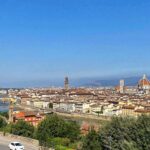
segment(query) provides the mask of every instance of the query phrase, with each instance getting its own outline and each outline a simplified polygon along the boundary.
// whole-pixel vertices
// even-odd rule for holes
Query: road
[[[38,147],[35,146],[29,143],[22,142],[19,140],[12,138],[0,136],[0,150],[9,150],[8,146],[9,144],[10,143],[14,141],[20,142],[21,143],[25,146],[25,150],[38,150]]]
[[[0,150],[8,150],[8,146],[6,146],[0,145]]]

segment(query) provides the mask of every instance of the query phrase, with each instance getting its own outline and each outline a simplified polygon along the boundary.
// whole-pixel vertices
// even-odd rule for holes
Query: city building
[[[34,126],[36,126],[47,116],[43,113],[29,111],[25,112],[27,111],[23,111],[21,112],[20,112],[13,114],[13,122],[15,123],[19,121],[19,120],[23,120],[33,125]]]
[[[120,93],[124,93],[125,87],[125,81],[124,80],[120,80]]]
[[[138,91],[143,94],[149,94],[150,92],[150,82],[147,78],[145,74],[144,74],[142,79],[139,81],[138,86]]]
[[[120,82],[119,86],[116,86],[115,88],[117,92],[122,94],[125,93],[125,89],[126,89],[125,85],[125,81],[124,80],[120,80]]]

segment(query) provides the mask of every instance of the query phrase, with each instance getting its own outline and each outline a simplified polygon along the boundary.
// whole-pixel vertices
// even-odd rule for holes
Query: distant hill
[[[99,87],[114,86],[119,85],[120,78],[125,80],[125,85],[128,86],[134,86],[138,84],[138,81],[143,77],[139,76],[141,77],[129,77],[121,78],[123,77],[109,78],[98,78],[100,77],[83,78],[73,79],[69,78],[70,86],[73,87]],[[21,88],[28,87],[26,88],[33,87],[63,87],[64,85],[64,78],[57,80],[47,80],[49,79],[44,80],[28,81],[19,82],[9,83],[0,83],[1,87],[4,88]]]
[[[120,79],[124,79],[125,81],[125,85],[128,86],[135,86],[139,83],[137,82],[142,78],[140,77],[127,77],[125,78],[115,78],[101,79],[95,78],[91,79],[93,78],[89,79],[84,79],[76,80],[75,84],[73,81],[73,83],[74,85],[79,86],[92,87],[107,86],[114,86],[119,85],[119,83]]]

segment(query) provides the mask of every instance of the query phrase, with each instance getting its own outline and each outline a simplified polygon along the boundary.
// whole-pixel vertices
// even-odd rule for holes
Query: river
[[[5,102],[0,101],[0,112],[7,112],[9,108],[9,103],[7,102],[3,103]],[[0,96],[0,98],[1,98],[1,97]]]

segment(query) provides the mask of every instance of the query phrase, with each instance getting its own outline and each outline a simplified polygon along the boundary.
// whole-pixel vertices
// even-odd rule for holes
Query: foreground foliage
[[[4,119],[5,118],[0,117],[0,129],[4,129],[2,128],[6,127],[7,123]]]
[[[40,123],[37,129],[37,134],[36,132],[37,138],[40,142],[41,145],[46,145],[51,146],[55,145],[56,141],[51,141],[51,139],[56,140],[55,138],[57,138],[57,140],[62,140],[57,143],[65,142],[69,144],[71,142],[73,142],[77,140],[80,134],[80,129],[76,122],[70,121],[66,121],[55,115],[50,115],[52,116],[47,116],[47,118]],[[64,143],[63,146],[65,146]],[[61,139],[58,139],[59,138]],[[66,145],[67,147],[67,144]]]
[[[15,135],[27,137],[37,139],[39,140],[41,146],[49,147],[53,147],[57,150],[63,150],[76,149],[78,141],[77,141],[80,135],[80,128],[78,124],[76,122],[72,121],[67,121],[63,119],[62,119],[56,115],[51,115],[49,116],[48,116],[40,123],[38,127],[34,127],[34,126],[22,120],[20,120],[16,123],[7,124],[4,118],[0,117],[0,130],[4,132],[5,133],[10,133]]]
[[[104,127],[97,133],[93,131],[90,132],[84,140],[82,149],[85,150],[109,150],[109,149],[114,150],[150,150],[150,116],[144,115],[140,116],[137,119],[129,117],[121,118],[123,117],[117,117],[113,118],[111,122],[109,123]],[[92,146],[90,149],[89,146]]]
[[[111,121],[106,124],[97,132],[93,129],[85,137],[81,137],[80,133],[80,129],[76,122],[72,121],[67,121],[61,118],[56,115],[51,115],[46,117],[39,125],[37,128],[33,127],[33,126],[26,122],[21,120],[14,124],[7,124],[4,118],[0,118],[0,129],[4,131],[4,132],[8,132],[19,136],[23,136],[38,139],[40,143],[40,145],[54,148],[57,150],[66,150],[77,149],[88,150],[150,150],[150,116],[146,115],[139,116],[138,118],[124,117],[114,117]]]
[[[100,142],[99,141],[99,137],[95,130],[92,129],[90,133],[89,131],[89,134],[85,137],[82,149],[85,150],[100,150],[101,148]]]
[[[15,135],[27,137],[33,138],[34,132],[35,129],[34,129],[33,125],[30,124],[24,121],[20,120],[15,124],[12,124],[10,127],[10,133]]]
[[[0,116],[2,116],[6,118],[7,120],[9,117],[8,112],[0,112]]]

